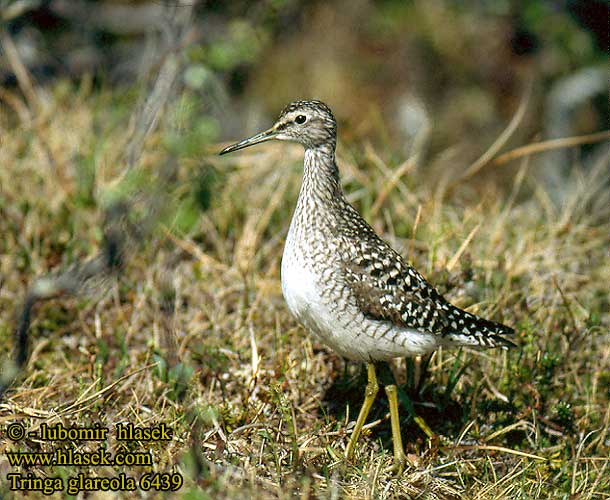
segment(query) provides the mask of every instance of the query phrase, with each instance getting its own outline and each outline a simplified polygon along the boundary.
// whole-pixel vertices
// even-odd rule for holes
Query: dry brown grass
[[[35,431],[42,423],[80,426],[126,422],[149,426],[163,421],[176,431],[170,444],[132,443],[132,450],[152,450],[156,470],[182,472],[185,498],[568,498],[597,499],[609,497],[610,409],[610,317],[608,313],[610,198],[602,183],[607,163],[584,175],[575,164],[570,199],[563,208],[556,208],[528,172],[527,158],[505,188],[491,183],[458,187],[446,197],[443,182],[431,183],[423,167],[403,166],[378,155],[373,148],[342,144],[338,159],[351,202],[455,304],[514,325],[519,347],[509,352],[441,351],[422,364],[401,360],[395,366],[401,388],[439,438],[430,441],[410,419],[403,400],[403,433],[411,464],[400,478],[392,475],[389,416],[383,397],[378,399],[353,464],[343,463],[342,454],[362,398],[364,375],[309,336],[286,311],[279,284],[280,255],[299,185],[302,151],[292,146],[262,146],[225,160],[214,156],[218,148],[203,145],[178,152],[179,168],[168,212],[159,227],[130,259],[110,291],[101,296],[54,300],[39,304],[31,331],[32,347],[26,370],[0,404],[0,430],[16,420]],[[94,253],[100,242],[100,202],[119,176],[126,115],[121,98],[59,84],[49,96],[47,112],[30,123],[4,107],[0,113],[0,343],[2,359],[10,354],[16,309],[33,277]],[[150,138],[140,165],[145,185],[176,150],[164,146],[164,131]],[[0,433],[0,493],[8,496],[6,474],[12,471],[5,450],[49,451],[58,446],[30,438],[17,445]],[[32,467],[37,475],[141,475],[147,469]],[[107,447],[115,452],[121,444],[110,438]],[[86,443],[76,443],[78,450],[93,448]]]

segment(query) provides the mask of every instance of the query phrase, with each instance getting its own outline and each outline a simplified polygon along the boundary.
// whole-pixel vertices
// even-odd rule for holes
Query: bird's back
[[[462,310],[451,304],[411,265],[407,262],[383,240],[375,232],[351,205],[347,204],[343,212],[343,237],[351,243],[345,245],[352,250],[343,263],[346,278],[360,307],[368,317],[382,321],[389,321],[398,326],[413,328],[440,336],[444,344],[490,347],[513,345],[501,336],[514,334],[513,329],[504,325],[484,319]]]

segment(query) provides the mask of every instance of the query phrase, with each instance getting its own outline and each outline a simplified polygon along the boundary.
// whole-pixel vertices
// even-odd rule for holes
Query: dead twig
[[[610,129],[586,135],[552,139],[529,144],[504,153],[493,160],[492,165],[499,166],[525,156],[529,156],[543,152],[552,150],[572,147],[580,145],[597,143],[610,139]]]

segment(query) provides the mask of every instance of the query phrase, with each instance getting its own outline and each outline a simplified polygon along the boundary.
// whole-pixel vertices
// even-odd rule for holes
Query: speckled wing
[[[386,243],[370,230],[364,237],[362,229],[358,239],[353,242],[349,256],[343,262],[346,284],[350,287],[360,309],[371,319],[391,322],[395,325],[441,336],[448,344],[492,347],[514,345],[500,336],[513,333],[512,329],[504,325],[483,319],[460,309],[447,302],[432,285],[427,282],[420,273],[407,263]]]

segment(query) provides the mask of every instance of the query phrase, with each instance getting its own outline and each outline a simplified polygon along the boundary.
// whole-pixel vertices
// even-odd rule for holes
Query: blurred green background
[[[465,168],[495,140],[514,115],[529,80],[534,86],[524,119],[508,145],[520,145],[535,140],[586,134],[607,128],[610,118],[607,91],[608,5],[607,1],[563,0],[510,1],[506,0],[451,1],[343,0],[332,2],[295,0],[238,1],[200,1],[195,8],[195,21],[184,43],[186,68],[182,77],[185,105],[196,118],[187,125],[198,143],[239,138],[269,124],[285,104],[298,98],[317,98],[328,102],[339,120],[342,139],[370,141],[379,147],[408,154],[421,153],[418,164],[426,164],[432,172]],[[3,26],[11,36],[22,60],[39,84],[67,76],[76,82],[88,74],[99,87],[146,82],[158,65],[168,1],[2,0]],[[574,163],[574,151],[548,154],[538,174],[556,187]],[[18,85],[12,69],[3,56],[0,63],[0,81],[5,88]],[[596,147],[588,145],[575,153],[580,160],[595,152]],[[438,158],[440,152],[445,160],[428,165],[427,158]]]

